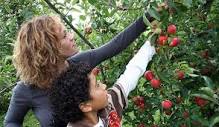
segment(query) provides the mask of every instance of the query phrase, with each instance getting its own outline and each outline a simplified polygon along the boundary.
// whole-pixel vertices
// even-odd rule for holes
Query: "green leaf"
[[[80,13],[82,11],[76,8],[71,8],[71,11],[75,12],[79,12]]]
[[[9,14],[11,11],[11,10],[9,6],[7,5],[3,6],[5,7],[5,9]]]
[[[154,113],[156,114],[152,115],[155,123],[158,124],[159,124],[161,117],[160,119],[161,114],[159,109]]]
[[[80,19],[84,21],[86,18],[86,16],[82,15],[80,15]]]
[[[134,111],[130,112],[129,111],[128,116],[132,119],[130,120],[135,120],[136,118],[135,113],[134,115]]]
[[[70,22],[74,21],[73,20],[72,15],[68,15],[67,18],[69,21]]]
[[[109,13],[109,17],[112,17],[117,11],[117,9],[114,9]]]
[[[169,8],[173,8],[176,9],[177,13],[179,10],[176,6],[174,2],[175,1],[169,0],[168,0],[168,4]]]
[[[149,7],[148,10],[147,10],[150,15],[151,16],[155,18],[156,20],[160,21],[160,15],[153,7]]]
[[[12,59],[12,55],[7,55],[6,57],[5,55],[4,62],[5,64],[9,61],[13,60]]]
[[[116,7],[116,1],[115,0],[111,0],[110,3],[110,5]]]
[[[109,12],[107,8],[103,8],[102,10],[106,17],[110,16],[109,15]]]
[[[212,127],[217,123],[219,123],[219,116],[214,116],[210,122],[210,126],[208,127]]]
[[[202,87],[199,89],[209,96],[213,98],[214,96],[214,92],[211,88],[207,87]]]
[[[64,4],[69,3],[72,1],[70,0],[64,0]]]
[[[191,77],[199,77],[199,75],[193,74],[187,74]]]
[[[88,0],[88,2],[92,5],[93,5],[98,1],[96,0]]]
[[[80,0],[72,0],[70,1],[72,5],[74,5],[80,2],[78,1]]]
[[[189,8],[192,6],[192,0],[184,0],[183,3],[183,4]]]
[[[203,76],[203,78],[205,82],[208,87],[212,88],[216,85],[214,85],[212,80],[208,77],[207,76]]]
[[[148,38],[149,42],[150,40],[151,45],[155,46],[153,45],[155,45],[157,36],[156,33],[151,34]]]
[[[146,25],[152,27],[151,23],[149,21],[146,17],[147,16],[143,15],[143,20]]]
[[[202,3],[200,4],[205,4],[206,2],[206,0],[198,0],[198,2]]]

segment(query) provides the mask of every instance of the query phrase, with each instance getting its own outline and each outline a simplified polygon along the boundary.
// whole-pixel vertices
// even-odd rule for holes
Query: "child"
[[[97,82],[96,78],[92,70],[88,65],[80,63],[74,65],[70,65],[67,70],[59,76],[52,86],[50,94],[50,100],[53,105],[54,115],[53,113],[55,119],[53,123],[56,127],[59,123],[57,122],[60,120],[67,122],[69,127],[121,127],[122,112],[127,105],[127,98],[129,94],[136,86],[139,78],[142,76],[146,69],[148,62],[153,58],[151,57],[155,54],[155,50],[153,46],[151,46],[148,40],[140,49],[134,57],[130,61],[126,67],[125,71],[119,78],[115,84],[110,88],[106,91],[106,85],[101,83]]]

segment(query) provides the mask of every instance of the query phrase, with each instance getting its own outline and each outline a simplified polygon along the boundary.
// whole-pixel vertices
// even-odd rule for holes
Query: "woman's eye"
[[[98,85],[95,86],[100,87],[100,81],[99,80],[96,84]]]
[[[64,33],[64,37],[65,39],[67,35],[67,31],[65,29]]]
[[[96,86],[99,87],[100,85],[98,82]]]

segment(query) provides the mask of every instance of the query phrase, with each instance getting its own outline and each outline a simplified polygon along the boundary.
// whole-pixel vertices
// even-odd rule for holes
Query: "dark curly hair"
[[[52,122],[52,126],[58,126],[63,125],[63,121],[66,125],[66,123],[71,122],[76,122],[83,119],[84,117],[84,113],[80,110],[79,105],[81,103],[90,100],[90,90],[89,81],[90,83],[88,76],[92,69],[91,67],[86,64],[80,63],[75,63],[70,65],[67,69],[67,70],[60,74],[60,76],[55,80],[54,81],[51,88],[49,92],[49,96],[52,106],[54,120]],[[62,123],[59,122],[62,121]]]

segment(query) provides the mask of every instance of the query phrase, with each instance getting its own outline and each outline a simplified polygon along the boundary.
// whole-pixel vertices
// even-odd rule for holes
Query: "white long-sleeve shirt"
[[[143,74],[146,70],[146,68],[148,64],[152,58],[155,53],[155,49],[153,45],[152,47],[149,41],[146,41],[143,45],[135,55],[129,62],[126,66],[126,70],[124,72],[119,78],[116,83],[116,84],[120,84],[120,85],[124,90],[126,97],[128,97],[129,93],[135,88],[139,79]]]

